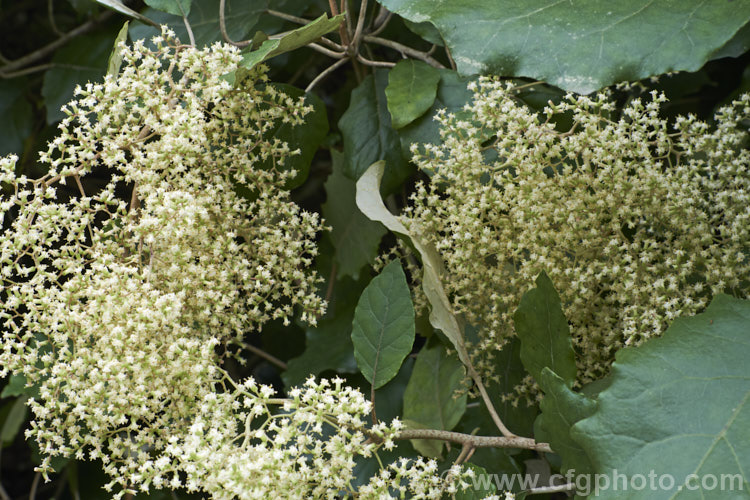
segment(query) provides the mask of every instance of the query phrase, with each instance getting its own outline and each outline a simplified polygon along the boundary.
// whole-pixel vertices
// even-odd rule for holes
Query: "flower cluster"
[[[135,484],[148,454],[164,454],[170,438],[186,432],[193,424],[195,403],[211,397],[219,380],[217,346],[230,344],[274,318],[288,322],[298,307],[303,320],[313,323],[324,310],[324,301],[315,293],[319,278],[308,269],[316,253],[315,235],[322,228],[318,215],[302,211],[282,188],[292,172],[284,170],[284,160],[295,153],[269,133],[279,123],[300,124],[310,108],[266,85],[262,68],[246,71],[234,86],[220,76],[236,70],[241,56],[236,48],[218,44],[203,51],[181,45],[166,30],[150,51],[141,40],[131,48],[122,45],[123,68],[120,74],[75,90],[77,98],[62,109],[68,114],[59,126],[60,133],[39,156],[49,171],[37,180],[16,173],[14,156],[0,160],[0,221],[4,226],[0,245],[0,329],[3,339],[0,355],[0,375],[21,374],[39,393],[29,402],[34,415],[31,432],[46,456],[63,455],[105,460],[109,472],[124,484]]]
[[[619,111],[607,91],[591,97],[569,95],[559,104],[550,103],[539,115],[519,102],[512,85],[484,77],[472,85],[474,100],[460,115],[440,113],[442,144],[412,148],[417,165],[433,175],[431,182],[419,184],[402,221],[441,251],[447,270],[444,281],[456,309],[482,330],[474,355],[485,374],[491,371],[489,360],[513,335],[512,314],[540,271],[546,271],[560,293],[578,352],[579,383],[596,379],[606,373],[617,349],[660,334],[677,315],[693,314],[705,306],[713,293],[725,292],[746,297],[750,291],[750,154],[744,147],[748,135],[741,121],[750,118],[750,96],[746,95],[718,112],[714,128],[692,116],[678,118],[672,126],[659,113],[665,96],[653,92],[650,99],[633,98]],[[564,117],[572,118],[572,126],[561,129]]]

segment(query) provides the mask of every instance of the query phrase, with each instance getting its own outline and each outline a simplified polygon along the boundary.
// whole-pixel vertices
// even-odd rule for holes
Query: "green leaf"
[[[244,40],[259,21],[260,17],[268,7],[269,0],[255,0],[251,1],[233,0],[227,0],[225,10],[226,31],[230,39],[237,41]],[[188,21],[193,32],[197,47],[202,47],[223,39],[219,27],[219,2],[215,0],[192,0]],[[180,40],[185,41],[189,39],[183,19],[174,15],[151,8],[147,8],[143,13],[159,25],[167,25],[177,36]],[[131,40],[148,39],[159,34],[161,30],[139,23],[134,23],[130,29]]]
[[[0,122],[0,157],[13,153],[20,154],[23,150],[23,140],[31,133],[33,125],[32,118],[33,118],[32,109],[24,94],[28,88],[28,82],[24,77],[7,80],[0,80],[0,114],[3,118]]]
[[[26,380],[25,376],[20,374],[16,375],[11,375],[6,386],[5,386],[0,394],[0,398],[19,396],[23,394],[27,393],[26,384]]]
[[[447,354],[445,348],[440,344],[433,347],[422,349],[417,357],[411,377],[404,393],[404,420],[417,423],[420,428],[443,430],[452,430],[460,420],[466,409],[467,396],[465,392],[458,398],[454,397],[455,392],[462,388],[462,382],[465,377],[465,369],[462,363],[455,357]],[[414,447],[424,455],[432,457],[439,455],[443,442],[430,440],[411,440]]]
[[[56,52],[52,59],[53,67],[44,73],[42,92],[47,113],[47,122],[51,124],[60,120],[66,116],[60,109],[72,99],[76,85],[83,85],[88,82],[101,81],[106,72],[111,48],[114,44],[111,34],[103,33],[93,33],[75,38]]]
[[[521,341],[521,359],[526,369],[537,381],[546,393],[546,388],[540,383],[542,370],[547,367],[564,380],[568,387],[572,389],[576,376],[575,356],[567,320],[562,310],[560,298],[547,274],[542,271],[536,279],[536,287],[524,294],[513,317],[516,331]]]
[[[119,0],[93,0],[96,2],[108,8],[138,20],[144,23],[154,26],[159,26],[155,22],[148,17],[126,6]]]
[[[23,424],[26,420],[28,409],[26,405],[27,397],[19,397],[10,404],[10,408],[0,430],[0,441],[4,447],[12,443],[15,439]]]
[[[322,207],[323,216],[327,224],[332,227],[330,236],[335,248],[335,257],[338,264],[337,277],[348,275],[358,279],[361,268],[374,260],[377,255],[380,242],[386,230],[382,224],[372,221],[360,212],[356,204],[356,183],[348,178],[343,173],[344,158],[342,153],[332,150],[333,171],[325,185],[327,200]]]
[[[409,175],[410,169],[401,154],[399,137],[392,126],[385,93],[388,77],[387,71],[377,68],[373,75],[369,76],[352,92],[349,107],[340,119],[338,124],[342,134],[347,163],[345,172],[348,177],[355,180],[359,179],[373,162],[385,159],[386,169],[383,189],[385,193],[390,193],[399,186]]]
[[[189,16],[191,5],[191,0],[144,0],[147,5],[157,10],[182,17],[183,16]]]
[[[626,498],[655,500],[696,498],[729,499],[750,498],[750,371],[748,367],[750,343],[748,335],[750,320],[750,301],[718,294],[703,314],[677,319],[660,338],[652,339],[639,346],[618,351],[612,370],[612,382],[597,397],[598,407],[595,414],[573,426],[572,436],[583,446],[599,474],[610,474],[616,469],[618,473],[632,478],[635,474],[671,474],[674,479],[674,488],[629,490]],[[705,475],[714,474],[716,478],[734,476],[742,482],[738,490],[678,490],[691,473],[700,479],[691,483],[695,487]],[[598,499],[622,498],[622,494],[611,489],[599,492]]]
[[[410,147],[412,143],[437,145],[441,142],[440,131],[440,124],[434,120],[435,114],[441,109],[445,109],[447,113],[455,113],[460,115],[465,104],[469,103],[474,95],[466,87],[472,79],[459,76],[456,72],[445,69],[437,69],[441,79],[438,84],[436,97],[429,110],[419,118],[398,131],[400,136],[402,152],[407,156],[411,156]]]
[[[286,123],[280,123],[274,128],[268,131],[267,136],[286,142],[291,150],[300,150],[300,154],[287,157],[283,166],[274,168],[286,171],[297,170],[297,175],[286,183],[286,189],[293,189],[303,184],[308,176],[311,163],[316,152],[328,133],[329,127],[325,104],[319,97],[313,94],[305,94],[302,90],[287,84],[273,83],[274,87],[296,100],[304,96],[305,105],[312,106],[312,111],[304,117],[304,124],[294,125]],[[272,157],[260,167],[269,168],[274,167]]]
[[[492,74],[529,77],[545,81],[570,91],[588,93],[623,80],[639,80],[650,76],[678,70],[695,71],[711,58],[713,53],[728,42],[750,19],[750,2],[690,0],[634,0],[618,2],[604,2],[597,0],[574,0],[569,2],[542,0],[456,0],[448,3],[431,0],[379,0],[387,9],[415,22],[430,22],[437,27],[451,51],[459,72],[463,74]]]
[[[463,467],[470,469],[474,472],[474,476],[473,480],[469,480],[469,487],[463,490],[460,490],[454,494],[454,500],[482,500],[489,496],[497,494],[497,489],[494,483],[494,474],[498,474],[494,469],[491,474],[484,468],[472,463],[466,463]]]
[[[541,412],[536,421],[534,435],[537,441],[549,443],[554,451],[562,458],[561,472],[565,474],[568,470],[574,470],[580,474],[592,472],[591,464],[582,446],[571,437],[571,427],[577,422],[592,415],[596,407],[596,402],[581,394],[571,391],[567,381],[545,367],[537,380],[544,390],[544,397],[540,403]]]
[[[388,72],[388,85],[385,90],[387,101],[387,106],[392,118],[393,129],[401,128],[423,115],[432,105],[436,97],[438,84],[441,78],[440,73],[437,69],[421,61],[407,59],[399,62]]]
[[[355,357],[361,372],[376,390],[395,377],[405,358],[411,351],[415,336],[414,310],[408,285],[400,262],[396,260],[387,265],[379,275],[371,281],[360,298],[355,311],[352,333]]]
[[[127,41],[129,21],[126,21],[116,37],[113,49],[108,60],[107,75],[111,75],[114,76],[118,74],[121,67],[122,59],[120,43],[124,43]]]
[[[424,242],[409,232],[399,219],[388,211],[381,197],[379,188],[385,167],[384,161],[378,161],[370,166],[358,181],[356,199],[358,208],[371,220],[380,222],[391,231],[400,236],[415,249],[422,261],[423,272],[422,279],[422,287],[430,306],[429,323],[435,328],[441,330],[456,349],[459,358],[464,365],[471,369],[471,361],[466,350],[463,326],[454,313],[450,302],[441,282],[441,276],[445,273],[443,261],[436,249],[428,242]]]
[[[310,23],[292,31],[280,38],[265,41],[257,50],[245,50],[241,66],[249,69],[258,64],[277,55],[300,48],[318,39],[322,36],[337,29],[345,18],[345,14],[341,14],[329,19],[325,13]]]

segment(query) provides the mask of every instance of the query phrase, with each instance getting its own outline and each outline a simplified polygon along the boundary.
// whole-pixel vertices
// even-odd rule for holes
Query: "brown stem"
[[[241,48],[245,47],[251,44],[251,41],[249,40],[238,42],[232,41],[228,35],[226,30],[225,13],[225,6],[226,0],[220,0],[219,7],[219,24],[220,30],[222,37],[225,42],[235,46]]]
[[[480,392],[480,394],[490,414],[493,421],[501,432],[506,437],[516,437],[513,433],[509,431],[502,421],[494,407],[494,406],[484,386],[481,378],[474,368],[471,365],[469,368],[470,374]]]
[[[327,68],[322,72],[306,87],[305,91],[306,93],[312,91],[313,88],[328,75],[347,62],[350,58],[344,58],[337,61]]]
[[[384,61],[380,61],[370,60],[366,58],[360,54],[357,53],[356,60],[368,66],[379,67],[391,68],[395,66],[395,63]]]
[[[266,12],[270,15],[289,21],[299,24],[305,25],[311,22],[310,20],[292,15],[282,12],[270,9],[267,9]]]
[[[454,463],[458,466],[468,460],[470,456],[476,448],[472,447],[470,443],[463,443],[461,451]]]
[[[449,431],[430,429],[407,429],[402,431],[398,434],[397,439],[403,440],[408,439],[433,439],[457,443],[464,445],[468,445],[474,448],[511,448],[526,449],[547,452],[553,452],[548,443],[537,443],[534,439],[516,436],[509,437],[505,436],[479,436]]]
[[[425,52],[420,51],[393,41],[371,35],[366,35],[362,38],[365,42],[372,43],[391,48],[398,51],[405,56],[409,56],[427,63],[436,68],[445,68],[445,66]]]
[[[360,9],[358,17],[357,23],[352,40],[353,51],[357,51],[361,40],[362,31],[364,26],[365,17],[368,1],[369,0],[362,0],[360,5]]]
[[[256,355],[268,361],[283,370],[286,370],[288,366],[285,362],[279,359],[267,352],[250,344],[242,342],[240,344],[242,348],[246,349]]]
[[[307,46],[315,50],[328,56],[333,58],[340,59],[348,57],[346,53],[333,51],[315,43],[309,43]]]
[[[4,72],[0,73],[0,78],[7,79],[14,78],[41,71],[45,71],[55,66],[54,64],[50,63],[47,63],[39,65],[33,66],[16,71],[8,73]]]

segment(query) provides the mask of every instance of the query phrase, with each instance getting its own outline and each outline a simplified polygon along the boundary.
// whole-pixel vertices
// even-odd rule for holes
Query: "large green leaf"
[[[280,54],[300,48],[328,33],[337,29],[346,16],[342,14],[329,19],[325,13],[318,18],[311,22],[301,27],[290,32],[282,37],[264,41],[260,47],[256,50],[246,50],[241,65],[246,68],[251,68],[261,62]]]
[[[47,122],[51,124],[62,119],[65,115],[60,108],[72,99],[76,85],[83,85],[88,82],[101,81],[106,72],[109,58],[116,36],[108,33],[90,33],[76,38],[58,50],[52,58],[53,67],[44,74],[42,92],[47,113]]]
[[[673,487],[630,489],[627,499],[750,499],[750,371],[748,364],[750,353],[750,302],[719,294],[705,312],[693,317],[677,319],[660,338],[652,339],[637,347],[624,349],[618,352],[612,370],[612,383],[597,396],[598,408],[594,414],[573,427],[572,435],[584,448],[599,474],[621,474],[636,482],[635,474],[655,474],[660,478],[669,473],[674,480]],[[710,487],[713,480],[729,482],[734,475],[734,491]],[[601,490],[597,498],[623,498],[621,491]],[[687,479],[691,482],[679,491]]]
[[[422,350],[417,357],[411,377],[404,393],[404,420],[410,423],[415,423],[418,427],[442,430],[452,430],[460,420],[466,409],[466,392],[458,398],[454,397],[456,391],[462,388],[462,382],[465,377],[465,367],[455,356],[448,355],[443,345],[436,345]],[[436,441],[426,443],[422,440],[413,440],[414,447],[424,455],[433,456],[440,453],[442,442]]]
[[[436,2],[432,0],[378,0],[388,9],[414,22],[429,21],[437,27],[451,50],[459,72],[463,74],[489,73],[507,76],[523,76],[543,80],[570,91],[587,93],[622,80],[637,80],[650,76],[676,70],[694,71],[700,68],[716,50],[724,46],[750,19],[750,2],[690,0],[633,0],[617,2],[606,2],[599,0],[526,0],[456,0],[449,2]]]
[[[233,40],[242,40],[248,35],[258,22],[261,15],[268,7],[268,0],[255,0],[251,1],[233,0],[227,0],[225,11],[226,30],[229,37]],[[223,39],[219,27],[219,2],[215,0],[192,0],[190,12],[188,20],[194,35],[197,47],[201,47]],[[148,7],[143,14],[160,25],[167,25],[183,41],[189,40],[183,18]],[[149,39],[159,33],[158,29],[139,23],[133,23],[130,29],[131,40]]]
[[[435,68],[421,61],[407,59],[399,62],[388,72],[388,85],[385,90],[388,109],[391,115],[393,128],[398,129],[403,127],[423,115],[432,105],[435,99],[440,78],[440,72]]]
[[[0,80],[0,114],[3,118],[0,122],[0,157],[13,153],[20,154],[23,149],[23,141],[32,131],[32,109],[24,94],[28,87],[28,82],[24,77],[8,80]]]
[[[325,185],[327,200],[322,207],[322,213],[327,225],[332,226],[330,236],[335,248],[335,257],[338,264],[337,277],[348,275],[357,279],[362,267],[373,261],[377,255],[379,244],[386,231],[383,225],[368,218],[357,208],[355,199],[356,189],[356,183],[343,174],[344,157],[342,152],[331,150],[333,170]]]
[[[268,135],[276,139],[286,142],[291,150],[299,150],[300,154],[287,157],[282,169],[286,171],[294,169],[297,173],[286,185],[287,190],[298,187],[304,183],[308,176],[311,163],[316,152],[328,133],[329,127],[325,103],[315,94],[305,94],[302,90],[288,84],[274,83],[273,86],[291,97],[296,99],[304,96],[305,104],[313,107],[312,111],[305,116],[304,123],[299,125],[293,125],[286,123],[281,123],[269,131]],[[263,166],[268,167],[273,166],[273,159],[269,159]]]
[[[352,92],[349,107],[338,122],[343,138],[346,157],[346,175],[355,180],[359,179],[373,162],[385,160],[386,164],[383,185],[384,192],[390,192],[398,187],[409,174],[410,170],[401,153],[399,137],[392,126],[385,93],[385,89],[388,84],[388,71],[376,69],[374,75],[369,76]]]
[[[411,351],[415,337],[415,327],[414,310],[408,285],[400,262],[396,260],[387,265],[379,275],[365,289],[356,307],[352,331],[355,357],[360,370],[367,380],[377,389],[395,377],[405,358]]]
[[[191,6],[191,0],[144,0],[147,5],[157,10],[183,17],[189,15]]]
[[[575,356],[567,320],[563,313],[559,296],[547,274],[543,272],[536,278],[536,288],[530,290],[524,294],[513,317],[516,332],[521,341],[520,357],[527,371],[539,382],[544,368],[548,368],[564,380],[568,387],[572,387],[576,377]]]

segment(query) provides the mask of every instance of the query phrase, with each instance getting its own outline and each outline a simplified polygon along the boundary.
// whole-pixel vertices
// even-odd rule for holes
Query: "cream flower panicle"
[[[679,117],[672,125],[659,114],[666,97],[655,92],[648,99],[634,98],[619,113],[608,91],[591,96],[568,95],[560,104],[549,104],[540,114],[529,109],[516,98],[513,85],[486,77],[473,84],[474,99],[460,115],[439,113],[442,143],[413,148],[415,163],[433,175],[432,182],[419,184],[402,219],[406,225],[439,248],[447,269],[444,285],[451,294],[454,307],[481,330],[473,355],[482,372],[491,377],[493,352],[503,347],[514,334],[512,316],[521,298],[541,271],[546,271],[560,293],[578,352],[579,383],[595,380],[607,372],[616,350],[660,334],[679,315],[697,313],[715,293],[724,292],[746,297],[750,291],[750,153],[744,147],[749,136],[742,122],[750,117],[750,96],[746,94],[717,113],[715,128],[691,116]],[[572,118],[572,127],[559,131],[562,115]]]

